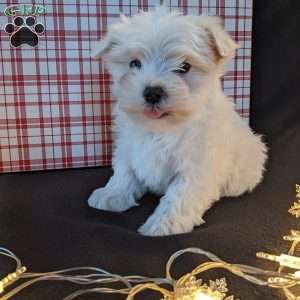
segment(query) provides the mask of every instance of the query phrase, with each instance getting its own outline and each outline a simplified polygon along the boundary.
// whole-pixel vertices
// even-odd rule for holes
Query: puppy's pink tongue
[[[163,111],[152,109],[150,110],[146,109],[145,108],[144,113],[147,117],[154,119],[157,119],[161,117],[164,113]]]

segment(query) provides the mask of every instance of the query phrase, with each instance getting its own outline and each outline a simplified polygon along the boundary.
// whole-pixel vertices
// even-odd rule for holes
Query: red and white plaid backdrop
[[[45,25],[45,33],[41,36],[38,46],[34,48],[26,45],[16,48],[10,46],[9,37],[3,29],[6,23],[11,22],[11,18],[6,17],[3,12],[6,7],[17,2],[0,0],[0,155],[0,172],[9,172],[107,165],[111,163],[112,143],[112,120],[111,115],[113,100],[110,94],[110,77],[104,71],[102,64],[90,57],[91,48],[96,40],[100,39],[110,24],[118,20],[120,12],[130,15],[137,13],[139,9],[147,9],[158,4],[160,0],[46,0],[33,2],[45,6],[47,10],[46,14],[39,16],[37,20]],[[251,45],[252,21],[252,0],[169,0],[170,7],[181,7],[184,13],[218,15],[225,19],[225,27],[240,45],[236,57],[229,65],[224,80],[225,93],[235,99],[236,109],[247,122],[249,113]],[[22,4],[31,2],[18,2]]]

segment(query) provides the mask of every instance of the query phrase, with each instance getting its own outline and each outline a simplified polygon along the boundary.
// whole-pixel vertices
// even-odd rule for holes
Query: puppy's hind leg
[[[89,206],[95,208],[102,210],[117,212],[121,212],[125,211],[134,206],[137,206],[136,200],[142,196],[144,192],[142,186],[138,181],[134,173],[130,168],[128,164],[124,161],[118,161],[115,167],[114,174],[110,179],[106,186],[102,188],[96,189],[91,195],[88,200]]]
[[[247,144],[245,142],[243,148],[240,148],[236,155],[236,160],[231,169],[231,174],[228,179],[223,191],[222,196],[228,196],[235,197],[240,195],[248,191],[251,192],[262,180],[265,169],[265,165],[267,158],[267,148],[261,140],[259,136],[252,135]]]

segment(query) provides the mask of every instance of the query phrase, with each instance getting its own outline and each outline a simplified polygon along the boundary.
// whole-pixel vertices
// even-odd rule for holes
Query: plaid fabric
[[[111,107],[114,101],[110,94],[110,77],[104,72],[103,65],[89,56],[94,41],[100,39],[111,23],[118,20],[120,11],[128,15],[136,14],[139,9],[148,9],[161,1],[143,0],[47,0],[34,2],[46,6],[47,13],[36,18],[39,22],[45,25],[45,33],[41,35],[38,46],[34,48],[26,45],[18,48],[11,47],[9,36],[3,29],[12,19],[3,14],[4,8],[16,2],[0,0],[0,168],[0,172],[6,172],[109,165],[111,160],[113,134],[112,130]],[[235,59],[230,63],[224,81],[224,87],[226,94],[234,98],[237,110],[247,122],[249,111],[252,9],[252,0],[169,0],[170,7],[181,7],[184,13],[219,15],[225,19],[225,27],[240,45]]]

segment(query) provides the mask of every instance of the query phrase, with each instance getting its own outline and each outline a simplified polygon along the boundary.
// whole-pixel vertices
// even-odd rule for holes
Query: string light
[[[24,272],[18,276],[12,284],[22,278],[23,282],[4,294],[7,285],[3,287],[2,296],[0,294],[0,300],[8,300],[24,289],[39,281],[66,281],[81,285],[99,284],[101,287],[90,289],[81,289],[65,297],[64,300],[71,300],[88,293],[118,293],[126,295],[128,300],[133,300],[136,295],[144,290],[149,289],[159,292],[163,296],[163,300],[233,300],[235,297],[226,295],[228,291],[225,278],[218,279],[215,281],[210,280],[208,285],[200,279],[195,278],[200,274],[211,269],[222,268],[253,283],[260,285],[267,285],[267,281],[263,280],[252,275],[253,274],[265,275],[270,273],[252,266],[230,264],[222,260],[213,254],[198,248],[188,248],[176,252],[171,256],[166,265],[166,278],[152,278],[141,276],[121,276],[110,273],[102,269],[93,267],[83,267],[73,268],[44,273],[36,273]],[[186,253],[192,253],[204,256],[211,260],[199,265],[195,269],[176,280],[171,276],[171,268],[176,259]],[[107,287],[102,287],[104,284],[108,285],[117,282],[121,283],[125,286],[120,289],[114,289]],[[18,268],[22,268],[21,262],[11,251],[9,256],[18,261]],[[8,256],[5,248],[0,248],[0,254]],[[83,271],[92,273],[83,275],[74,273]],[[171,289],[163,288],[161,285],[168,285]]]
[[[9,274],[0,281],[0,293],[2,293],[6,287],[7,287],[12,284],[16,281],[18,280],[21,275],[22,274],[26,272],[26,267],[20,267],[22,268],[15,270],[17,271]]]
[[[291,208],[290,208],[288,212],[295,216],[297,218],[299,218],[300,216],[300,185],[296,184],[296,197],[298,201],[293,204]]]
[[[287,299],[290,300],[300,300],[300,296],[299,287],[297,293],[290,290],[300,284],[300,258],[295,255],[298,245],[300,242],[300,230],[291,230],[289,235],[284,236],[283,239],[291,242],[291,246],[287,254],[274,255],[262,252],[257,252],[257,257],[273,261],[279,263],[279,267],[277,272],[278,276],[268,278],[269,286],[273,287],[282,288]],[[300,185],[296,184],[296,200],[288,211],[291,214],[297,218],[300,218]],[[296,270],[294,273],[289,273],[284,278],[283,274],[285,268],[290,268]]]
[[[288,300],[300,300],[300,294],[292,291],[293,287],[300,286],[300,258],[295,255],[297,246],[300,242],[300,231],[296,230],[291,230],[290,234],[283,237],[283,239],[292,243],[290,249],[287,254],[276,255],[263,252],[258,252],[256,257],[279,263],[279,267],[277,271],[265,270],[247,265],[227,263],[212,253],[198,248],[189,248],[177,251],[170,257],[166,265],[166,276],[163,278],[152,278],[138,275],[130,276],[122,276],[110,273],[100,268],[94,267],[79,267],[43,273],[31,273],[26,271],[26,267],[22,265],[21,260],[13,253],[6,248],[0,247],[0,254],[16,261],[16,269],[0,281],[0,300],[8,300],[26,288],[39,281],[65,281],[80,285],[88,286],[93,284],[100,287],[80,289],[65,297],[63,300],[72,300],[89,293],[116,293],[123,294],[126,300],[133,300],[136,295],[147,289],[155,291],[161,294],[163,298],[160,300],[238,300],[232,295],[228,295],[227,283],[225,278],[211,280],[206,284],[199,276],[203,273],[212,269],[224,269],[237,276],[254,284],[267,287],[281,289],[283,290]],[[184,275],[178,279],[173,278],[171,274],[171,269],[176,259],[187,253],[192,253],[204,256],[210,260],[200,264],[189,273]],[[297,218],[300,217],[300,185],[296,185],[296,192],[297,202],[294,203],[289,212]],[[118,282],[124,286],[118,289],[111,288],[106,286]],[[6,288],[10,286],[16,286],[7,293]],[[22,283],[17,285],[18,280],[22,278]],[[285,272],[285,268],[289,268],[289,272]]]
[[[257,255],[258,258],[262,258],[267,260],[274,261],[278,262],[280,266],[284,267],[288,267],[293,269],[297,269],[300,270],[300,258],[298,257],[292,256],[290,255],[282,254],[279,256],[274,255],[262,252],[258,252]]]
[[[215,281],[210,280],[209,285],[203,283],[202,279],[198,279],[192,275],[185,283],[183,287],[175,287],[175,299],[184,300],[222,300],[224,299],[229,300],[235,298],[232,296],[226,297],[226,293],[228,292],[226,280],[225,278],[218,279]]]
[[[3,293],[5,288],[6,288],[18,280],[22,274],[26,272],[26,267],[24,266],[22,266],[21,262],[12,252],[5,248],[0,247],[0,254],[4,256],[8,257],[16,261],[16,268],[15,272],[13,272],[4,277],[1,281],[0,279],[0,294]]]

